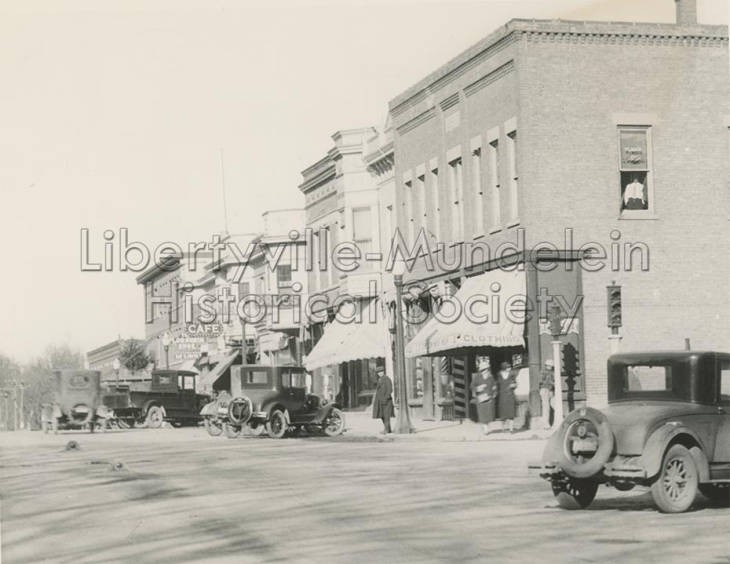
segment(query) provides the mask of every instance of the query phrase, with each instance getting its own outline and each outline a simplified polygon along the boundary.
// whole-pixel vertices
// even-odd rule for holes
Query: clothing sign
[[[621,166],[621,170],[648,170],[647,147],[647,138],[646,131],[620,131],[620,144]]]

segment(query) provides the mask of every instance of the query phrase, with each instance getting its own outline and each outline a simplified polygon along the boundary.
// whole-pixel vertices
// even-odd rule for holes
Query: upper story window
[[[473,217],[474,221],[473,232],[475,236],[484,233],[484,203],[482,181],[482,150],[480,146],[475,146],[472,150],[472,168],[471,173],[472,177],[473,193],[474,213]]]
[[[652,180],[651,129],[646,126],[620,126],[618,130],[619,157],[620,199],[619,203],[622,217],[639,217],[654,214],[654,198]]]
[[[437,240],[440,236],[441,229],[440,220],[440,194],[439,171],[437,163],[434,162],[430,168],[431,210],[432,223],[431,228]]]
[[[517,157],[517,132],[514,130],[507,134],[508,163],[509,165],[509,189],[510,211],[510,220],[514,222],[519,221],[519,203]]]
[[[463,204],[461,203],[463,198],[463,166],[461,156],[449,162],[450,180],[452,211],[451,221],[452,225],[452,236],[454,241],[459,241],[462,237],[463,213]]]
[[[414,202],[413,206],[414,222],[414,229],[416,232],[425,226],[425,216],[426,212],[425,207],[425,174],[421,173],[416,178],[414,189]]]
[[[499,152],[499,141],[495,139],[489,143],[489,164],[491,191],[492,192],[491,203],[492,215],[491,213],[492,228],[498,228],[501,224],[501,209],[500,186],[500,178],[499,163],[500,159]]]
[[[371,208],[367,207],[363,208],[357,208],[353,209],[353,242],[359,250],[362,257],[371,252],[373,244]],[[362,266],[369,264],[369,261],[366,260],[361,262]]]
[[[288,288],[291,286],[292,278],[292,270],[291,265],[277,265],[276,269],[277,283],[278,288]]]
[[[414,234],[415,228],[413,216],[413,187],[410,177],[404,181],[404,202],[403,200],[404,209],[405,223],[407,227],[406,234],[408,238],[408,242],[414,241]]]

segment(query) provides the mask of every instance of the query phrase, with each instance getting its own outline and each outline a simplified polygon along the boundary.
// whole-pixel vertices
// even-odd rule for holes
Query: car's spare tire
[[[559,430],[558,457],[558,463],[565,473],[574,478],[587,478],[595,475],[601,471],[613,452],[614,444],[614,437],[605,415],[596,409],[586,407],[575,410],[566,417]]]
[[[89,406],[85,404],[81,403],[76,405],[69,411],[69,418],[73,424],[78,425],[85,425],[91,422],[94,414],[94,410]]]
[[[253,412],[253,408],[251,400],[245,396],[237,397],[231,400],[228,406],[228,417],[235,425],[244,425],[251,419]]]

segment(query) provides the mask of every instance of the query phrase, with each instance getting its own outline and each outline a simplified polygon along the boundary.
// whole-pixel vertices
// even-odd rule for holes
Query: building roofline
[[[524,33],[535,33],[547,35],[598,35],[603,37],[618,36],[630,36],[643,37],[728,39],[728,26],[723,25],[662,23],[571,20],[512,19],[432,72],[412,86],[393,98],[389,103],[389,111],[393,114],[397,114],[404,110],[411,99],[432,87],[439,81],[503,41],[511,40],[514,36]]]

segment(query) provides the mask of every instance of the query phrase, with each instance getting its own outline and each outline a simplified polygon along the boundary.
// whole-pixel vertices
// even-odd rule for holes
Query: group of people
[[[515,432],[515,419],[517,415],[518,400],[516,394],[517,384],[517,371],[507,362],[502,362],[496,375],[492,374],[489,357],[477,357],[477,372],[472,375],[471,386],[472,394],[476,402],[478,419],[482,426],[483,434],[490,434],[489,424],[496,420],[502,421],[502,431]],[[543,424],[547,429],[550,425],[550,413],[554,392],[554,382],[553,361],[547,360],[541,374],[540,385]]]
[[[490,432],[489,424],[496,420],[502,421],[502,430],[513,434],[518,404],[516,390],[518,386],[516,370],[507,362],[502,362],[496,375],[492,374],[489,356],[479,356],[477,360],[477,372],[472,375],[471,382],[472,395],[476,402],[478,419],[485,435]],[[384,428],[382,433],[386,434],[391,433],[391,419],[393,415],[393,383],[380,366],[377,370],[378,380],[373,400],[373,418],[382,420]],[[540,391],[543,423],[546,428],[550,428],[550,415],[554,393],[554,380],[553,361],[547,360],[541,374],[540,383]]]

